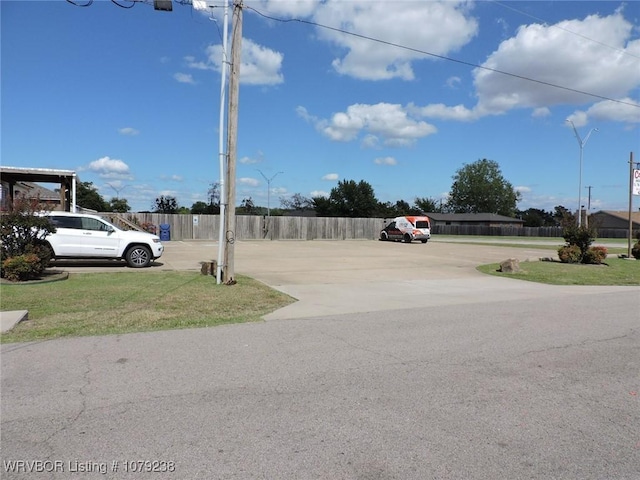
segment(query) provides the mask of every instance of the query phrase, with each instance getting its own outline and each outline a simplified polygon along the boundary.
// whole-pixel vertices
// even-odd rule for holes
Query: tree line
[[[393,217],[403,215],[417,215],[427,213],[490,213],[523,219],[525,226],[539,227],[560,225],[574,214],[562,206],[556,206],[552,212],[538,209],[517,210],[517,204],[522,196],[504,177],[497,162],[485,158],[470,164],[466,164],[455,172],[448,199],[441,200],[430,197],[416,197],[411,205],[403,199],[395,202],[382,202],[377,199],[373,187],[366,181],[342,180],[332,189],[328,196],[306,197],[299,193],[280,198],[280,208],[270,208],[270,214],[276,216],[289,213],[300,214],[311,212],[318,216],[361,217]],[[218,214],[220,210],[220,192],[218,183],[212,183],[208,189],[207,200],[193,203],[191,207],[180,206],[176,197],[162,195],[156,198],[149,211],[153,213],[183,214]],[[91,182],[80,182],[77,188],[77,203],[83,207],[95,210],[125,213],[131,210],[126,199],[115,198],[105,201]],[[236,210],[236,214],[267,215],[267,208],[256,205],[251,197],[243,198]]]

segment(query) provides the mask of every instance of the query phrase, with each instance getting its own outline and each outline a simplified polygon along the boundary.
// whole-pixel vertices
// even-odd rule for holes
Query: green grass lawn
[[[640,285],[640,261],[608,257],[603,265],[566,264],[558,262],[547,262],[543,261],[525,262],[520,263],[521,273],[506,273],[498,272],[499,264],[491,264],[479,266],[478,270],[484,273],[499,276],[555,285],[600,285],[633,286]]]
[[[238,283],[232,286],[216,285],[215,278],[192,272],[123,272],[119,273],[91,273],[71,274],[67,280],[49,283],[29,284],[0,284],[1,307],[3,311],[14,310],[29,310],[29,320],[18,324],[13,330],[2,335],[0,339],[3,343],[28,341],[70,336],[98,335],[183,328],[213,326],[223,324],[257,321],[264,315],[295,301],[294,299],[250,278],[237,276]]]

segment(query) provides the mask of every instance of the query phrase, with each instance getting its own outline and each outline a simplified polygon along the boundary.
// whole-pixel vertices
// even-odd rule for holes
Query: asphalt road
[[[284,291],[299,288],[303,293],[302,317],[275,316],[262,323],[189,330],[81,338],[1,346],[1,478],[350,479],[585,479],[638,480],[640,471],[640,288],[549,288],[507,279],[493,283],[473,270],[473,259],[506,258],[517,252],[457,246],[384,244],[377,242],[267,242],[261,247],[237,249],[236,271],[251,274]],[[336,291],[346,292],[336,303],[347,309],[368,310],[309,316],[315,307],[324,312]],[[386,296],[391,303],[401,300],[403,290],[409,301],[396,308],[377,309],[370,299]],[[406,277],[389,279],[383,289],[380,274],[390,265],[403,268]],[[156,268],[175,268],[188,254],[169,256]],[[176,251],[210,247],[174,244]],[[367,297],[352,294],[366,292],[368,284],[376,293]],[[412,304],[423,288],[424,303]],[[29,468],[58,471],[26,473]],[[306,270],[298,264],[307,258]]]

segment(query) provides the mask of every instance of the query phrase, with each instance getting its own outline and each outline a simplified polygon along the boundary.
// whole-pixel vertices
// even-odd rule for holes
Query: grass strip
[[[515,273],[504,273],[498,271],[499,267],[498,263],[478,266],[477,270],[487,274],[541,283],[556,285],[602,285],[625,286],[640,286],[640,261],[608,257],[604,265],[568,264],[558,262],[538,261],[520,263],[521,272]]]
[[[135,272],[71,274],[66,281],[34,284],[0,284],[1,307],[3,311],[16,310],[29,310],[29,320],[20,324],[0,337],[2,343],[31,341],[70,336],[100,335],[172,329],[215,326],[225,324],[258,321],[264,315],[296,301],[290,297],[248,277],[237,276],[237,285],[216,285],[215,278],[192,272]]]

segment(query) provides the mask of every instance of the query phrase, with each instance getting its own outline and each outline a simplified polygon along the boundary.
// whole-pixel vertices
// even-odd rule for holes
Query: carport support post
[[[227,150],[228,156],[227,177],[228,194],[227,201],[227,214],[225,220],[225,239],[226,243],[224,269],[224,283],[231,282],[234,278],[234,251],[236,220],[235,210],[236,196],[236,177],[237,139],[239,84],[242,31],[242,11],[243,7],[242,0],[234,2],[230,73],[229,86],[228,146]]]

